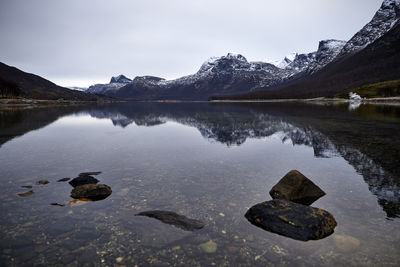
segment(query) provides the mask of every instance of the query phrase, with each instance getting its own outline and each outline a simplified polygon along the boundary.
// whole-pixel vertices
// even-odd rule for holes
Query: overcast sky
[[[0,0],[0,61],[17,67],[25,71],[37,74],[63,86],[88,86],[92,84],[108,82],[112,75],[124,74],[131,78],[142,75],[152,75],[171,79],[196,72],[204,61],[212,56],[221,56],[231,52],[239,53],[252,61],[278,60],[293,52],[310,52],[317,49],[319,39],[338,39],[347,40],[368,22],[381,5],[382,0],[195,0],[112,0],[105,1],[95,0]]]

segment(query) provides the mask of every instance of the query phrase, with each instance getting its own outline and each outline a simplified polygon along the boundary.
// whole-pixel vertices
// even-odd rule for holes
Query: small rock
[[[52,203],[49,205],[57,206],[61,206],[62,207],[66,205],[64,204],[56,203]]]
[[[71,201],[68,202],[68,205],[73,206],[79,206],[89,203],[87,202],[91,202],[92,200],[85,198],[81,198],[79,199],[75,199]]]
[[[217,250],[217,244],[213,241],[211,240],[205,243],[203,243],[199,245],[202,250],[207,253],[215,253]]]
[[[357,238],[347,235],[339,235],[335,234],[333,238],[335,244],[338,249],[343,252],[350,252],[358,248],[360,244],[360,242]]]
[[[62,178],[57,181],[58,182],[63,182],[68,181],[71,179],[69,178]]]
[[[224,217],[225,217],[225,214],[223,213],[219,213],[219,216]]]
[[[39,182],[38,180],[36,184],[40,185],[44,185],[49,183],[49,181],[47,180],[39,180]]]
[[[84,172],[79,174],[79,176],[83,176],[94,175],[98,175],[102,173],[103,172],[98,171],[96,172]]]
[[[33,187],[30,185],[25,185],[20,187],[30,189]]]
[[[117,259],[116,257],[116,262],[119,263],[121,263],[123,261],[123,257],[118,257]]]
[[[71,192],[71,197],[76,199],[87,198],[91,200],[101,200],[107,198],[112,192],[111,188],[109,186],[102,184],[84,184],[86,185],[81,185],[74,188]]]
[[[75,178],[69,182],[70,185],[74,187],[90,184],[96,184],[100,181],[95,178],[89,175],[84,175],[86,176],[80,176],[76,178]]]
[[[246,213],[245,216],[251,223],[265,230],[298,240],[304,241],[321,239],[326,237],[333,233],[337,223],[332,214],[324,210],[307,206],[284,200],[273,200],[257,204],[249,209]]]
[[[23,193],[18,193],[17,195],[21,197],[27,197],[33,194],[34,194],[33,190],[28,191]]]
[[[306,205],[310,205],[321,197],[325,195],[325,192],[323,191],[316,185],[310,180],[298,171],[297,170],[293,170],[288,173],[270,190],[270,194],[273,199],[282,199]]]
[[[235,253],[239,251],[239,248],[238,247],[230,246],[229,245],[228,250],[230,253]]]
[[[172,251],[176,251],[181,249],[182,248],[178,245],[179,246],[174,246],[172,249]]]

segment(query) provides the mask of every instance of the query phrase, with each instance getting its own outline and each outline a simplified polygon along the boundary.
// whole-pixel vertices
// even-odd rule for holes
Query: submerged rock
[[[205,243],[203,243],[199,245],[202,250],[207,253],[215,253],[217,250],[217,244],[213,241],[211,240]]]
[[[182,215],[169,211],[153,210],[155,211],[149,211],[141,212],[137,214],[134,215],[137,216],[145,216],[157,219],[167,224],[173,225],[181,229],[188,231],[193,231],[198,230],[204,227],[205,225],[204,223],[198,220],[188,218]]]
[[[29,185],[25,185],[20,187],[30,189],[34,186]]]
[[[96,184],[100,181],[95,178],[89,175],[80,175],[79,177],[75,178],[69,182],[70,185],[74,187],[90,184]]]
[[[39,185],[44,185],[50,183],[48,180],[40,180],[35,183]]]
[[[27,197],[33,194],[34,194],[33,190],[28,191],[23,193],[18,193],[17,195],[21,197]]]
[[[332,214],[324,210],[303,205],[283,200],[273,200],[257,204],[249,209],[246,213],[245,216],[251,223],[265,230],[298,240],[306,241],[309,240],[316,240],[324,238],[333,233],[337,224]]]
[[[310,180],[297,170],[293,170],[288,173],[270,190],[270,194],[273,199],[282,199],[306,205],[310,205],[321,197],[327,194]]]
[[[350,252],[358,248],[360,244],[360,242],[357,238],[347,235],[337,235],[337,234],[333,236],[333,240],[336,246],[340,251],[345,252]]]
[[[64,204],[56,203],[52,203],[49,205],[56,206],[61,206],[62,207],[66,205]]]
[[[62,178],[57,181],[58,182],[65,182],[70,180],[70,178]]]
[[[76,186],[71,192],[71,197],[77,199],[86,198],[92,200],[101,200],[107,198],[112,192],[111,188],[109,186],[102,184],[86,184],[84,185]]]

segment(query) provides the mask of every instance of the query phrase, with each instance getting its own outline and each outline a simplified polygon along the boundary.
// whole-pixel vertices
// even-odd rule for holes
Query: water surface
[[[399,223],[400,209],[400,109],[395,107],[368,105],[350,108],[346,105],[332,106],[294,103],[224,104],[200,103],[129,103],[116,105],[25,108],[0,108],[0,193],[1,207],[0,228],[0,262],[1,266],[64,265],[111,266],[115,265],[227,265],[267,266],[272,265],[308,266],[313,265],[399,265],[400,239]],[[243,216],[252,205],[271,199],[267,192],[291,169],[298,169],[328,194],[311,205],[331,212],[338,223],[334,234],[322,240],[302,242],[264,231],[250,224]],[[76,178],[80,172],[102,171],[95,177],[112,188],[113,194],[101,202],[71,202],[70,192],[72,188],[67,182],[56,182],[62,177]],[[191,233],[148,217],[134,216],[138,212],[154,209],[172,211],[206,223],[206,227]],[[205,251],[201,245],[211,240],[218,245],[215,252]],[[16,195],[30,190],[35,193],[24,198]],[[51,181],[46,185],[35,185],[42,178]],[[51,206],[53,202],[66,206]],[[29,190],[20,186],[33,186]]]

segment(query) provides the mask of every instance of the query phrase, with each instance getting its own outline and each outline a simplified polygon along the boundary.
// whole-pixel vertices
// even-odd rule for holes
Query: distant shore
[[[338,98],[327,98],[319,97],[321,98],[301,99],[265,99],[243,100],[212,100],[209,102],[224,103],[266,103],[289,102],[297,102],[320,103],[353,103],[355,102],[373,104],[381,104],[400,105],[400,97],[389,97],[371,98],[367,98],[359,100],[354,100]]]
[[[166,103],[174,103],[197,102],[226,103],[268,103],[291,102],[297,102],[323,104],[356,103],[394,105],[400,105],[400,97],[392,97],[366,98],[359,100],[354,100],[339,98],[328,98],[318,97],[320,98],[302,99],[265,99],[243,100],[221,100],[199,101],[170,100],[139,101],[125,100],[103,100],[95,101],[73,100],[46,100],[15,98],[17,99],[0,99],[0,107],[4,107],[45,106],[75,105],[97,104],[130,102],[134,103],[143,102]]]
[[[0,107],[5,107],[16,106],[14,107],[23,106],[43,106],[64,105],[78,105],[87,104],[104,103],[123,102],[125,101],[119,100],[100,100],[96,101],[78,100],[66,100],[62,99],[56,100],[32,99],[18,98],[9,98],[3,99],[5,98],[1,99],[0,100]]]

